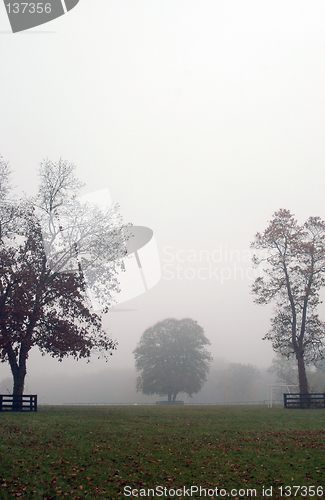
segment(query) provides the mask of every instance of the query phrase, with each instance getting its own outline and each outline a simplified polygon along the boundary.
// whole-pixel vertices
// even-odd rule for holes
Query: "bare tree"
[[[288,385],[297,385],[298,379],[297,364],[293,358],[289,359],[289,360],[285,358],[278,353],[275,358],[272,359],[272,363],[268,370],[270,373],[274,373],[277,378],[275,382]]]
[[[19,210],[17,205],[12,197],[10,197],[10,192],[12,188],[10,180],[11,172],[8,161],[7,163],[0,154],[0,241],[4,238],[9,237],[15,230],[14,228],[18,218]],[[16,230],[17,232],[17,225]]]
[[[117,278],[118,270],[124,266],[122,258],[127,254],[126,243],[129,234],[125,229],[131,225],[124,226],[118,211],[118,206],[107,204],[103,206],[76,197],[82,185],[74,175],[75,165],[62,160],[56,163],[45,160],[40,167],[40,185],[38,195],[33,202],[38,209],[38,216],[41,223],[43,240],[48,266],[55,272],[82,272],[88,289],[96,301],[104,306],[106,313],[112,302],[112,294],[119,292],[119,283]]]
[[[258,392],[260,375],[259,370],[254,366],[250,364],[230,363],[225,370],[219,370],[216,380],[216,387],[221,401],[226,402],[245,402],[253,400]]]
[[[305,364],[316,363],[323,358],[322,349],[325,334],[325,323],[320,320],[316,311],[320,303],[319,292],[325,283],[325,223],[318,217],[310,217],[303,226],[299,226],[293,215],[287,210],[282,209],[274,214],[273,218],[264,232],[256,234],[252,247],[260,252],[253,257],[254,265],[263,265],[264,274],[255,280],[251,291],[257,296],[255,303],[262,304],[275,303],[275,315],[271,321],[271,329],[263,338],[270,340],[275,351],[288,358],[295,357],[297,362],[300,393],[308,393],[308,385]]]
[[[7,196],[11,188],[10,179],[11,171],[9,166],[9,162],[4,161],[3,157],[0,154],[0,200],[3,201]]]

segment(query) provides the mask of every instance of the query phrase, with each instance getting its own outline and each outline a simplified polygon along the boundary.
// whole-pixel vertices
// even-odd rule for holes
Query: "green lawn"
[[[101,499],[136,498],[136,491],[130,494],[130,487],[137,490],[142,499],[148,488],[155,489],[155,498],[190,498],[191,491],[179,488],[195,486],[206,489],[206,496],[238,498],[324,498],[321,487],[325,487],[325,410],[296,410],[255,406],[194,406],[172,407],[150,406],[128,406],[58,407],[44,406],[36,413],[0,413],[1,446],[0,453],[1,466],[0,499],[14,498],[53,499]],[[193,488],[191,498],[199,498],[199,493]],[[284,489],[285,486],[305,486],[301,488]],[[267,490],[263,497],[263,486],[274,490]],[[256,489],[256,495],[246,489]],[[162,496],[162,488],[167,488]],[[200,497],[205,498],[203,490]]]

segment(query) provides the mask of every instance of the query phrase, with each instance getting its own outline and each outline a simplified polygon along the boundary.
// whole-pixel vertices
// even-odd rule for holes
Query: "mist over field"
[[[263,231],[276,210],[287,207],[302,224],[310,215],[325,219],[324,192],[325,67],[324,62],[325,2],[282,1],[150,0],[81,0],[71,12],[36,30],[8,36],[9,25],[4,4],[0,4],[1,78],[0,109],[0,153],[13,170],[13,183],[17,196],[36,193],[38,164],[45,158],[56,161],[62,158],[76,164],[76,174],[85,184],[81,194],[89,194],[107,188],[113,201],[119,204],[123,222],[152,229],[156,241],[161,277],[156,285],[131,299],[116,305],[103,318],[103,324],[109,335],[119,343],[107,363],[93,355],[90,363],[68,359],[59,362],[32,349],[27,364],[26,391],[39,394],[39,403],[92,402],[155,402],[159,396],[145,396],[135,392],[134,350],[145,329],[166,318],[192,318],[201,326],[211,343],[209,349],[214,359],[207,382],[192,400],[183,394],[177,397],[189,402],[246,401],[266,399],[267,385],[276,379],[266,371],[275,355],[270,342],[261,340],[269,329],[273,306],[260,307],[253,303],[251,286],[259,271],[253,268],[251,243],[257,231]],[[231,382],[230,363],[256,367],[245,392]],[[9,365],[0,364],[0,383],[3,391],[11,390]],[[325,320],[325,307],[324,303],[319,307],[320,319]]]
[[[157,401],[167,399],[157,395],[147,396],[135,391],[135,381],[138,373],[133,368],[112,368],[85,375],[81,373],[75,375],[71,374],[61,373],[51,376],[46,373],[26,377],[25,394],[38,394],[38,404],[106,404],[134,403],[141,404],[153,404]],[[265,370],[258,370],[250,365],[244,366],[242,370],[238,371],[238,365],[231,366],[223,360],[217,360],[212,367],[207,381],[200,392],[190,397],[185,394],[179,394],[176,400],[182,400],[189,404],[214,404],[218,402],[245,402],[262,401],[267,399],[267,385],[275,381],[273,376]],[[12,391],[12,381],[9,377],[0,382],[0,392],[4,394]]]
[[[154,404],[158,401],[166,400],[166,397],[155,395],[148,396],[136,391],[135,382],[138,375],[134,368],[106,368],[87,374],[81,371],[74,374],[67,372],[63,369],[59,373],[51,374],[44,372],[30,370],[31,374],[26,377],[25,394],[38,394],[38,404],[150,404]],[[295,367],[291,365],[291,372],[287,380],[281,380],[274,371],[269,371],[270,367],[261,368],[248,364],[232,363],[223,359],[215,359],[211,366],[207,380],[200,392],[190,397],[182,392],[177,396],[177,400],[183,401],[187,404],[246,403],[266,404],[270,397],[270,385],[274,386],[272,390],[273,398],[279,402],[283,401],[282,392],[295,392],[295,388],[286,385],[297,384],[297,376]],[[321,371],[311,371],[308,376],[312,389],[316,392],[325,392],[325,370]],[[12,392],[12,378],[8,372],[8,376],[0,381],[0,394],[7,394]],[[279,385],[284,387],[275,387]]]

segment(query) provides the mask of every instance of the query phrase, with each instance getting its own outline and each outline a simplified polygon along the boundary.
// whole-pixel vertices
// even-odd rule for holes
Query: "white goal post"
[[[296,388],[300,387],[296,384],[297,385],[293,385],[283,384],[285,385],[268,384],[267,389],[268,387],[267,402],[267,406],[270,408],[272,408],[273,402],[273,389],[276,388],[286,388],[288,393],[291,393],[290,388]]]

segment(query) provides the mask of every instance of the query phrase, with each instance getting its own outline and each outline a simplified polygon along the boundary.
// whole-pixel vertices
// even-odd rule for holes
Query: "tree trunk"
[[[19,362],[17,362],[17,359],[11,344],[7,344],[7,350],[9,362],[10,365],[14,383],[13,388],[13,395],[19,396],[23,395],[25,377],[27,372],[26,367],[26,362],[28,355],[28,350],[21,346],[19,354]]]
[[[296,355],[298,366],[298,368],[299,390],[300,394],[309,394],[308,386],[308,382],[305,368],[305,364],[304,360],[303,355],[302,353],[296,353]]]
[[[17,369],[13,375],[14,382],[13,389],[13,395],[23,395],[25,377],[27,372],[26,369],[26,361],[24,366],[19,365],[18,369]]]
[[[26,373],[27,373],[26,368],[26,357],[21,357],[20,355],[19,365],[14,366],[14,370],[12,366],[11,366],[13,377],[14,382],[13,387],[13,397],[12,410],[17,412],[22,411],[22,397],[24,389],[24,384]]]
[[[176,400],[177,395],[178,393],[177,392],[173,394],[173,402],[177,401]]]
[[[172,400],[172,393],[168,393],[168,402],[171,402]]]

